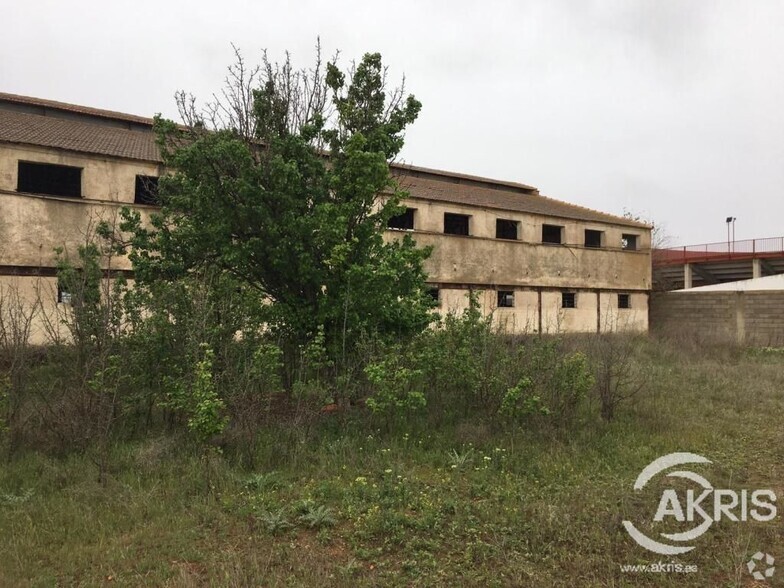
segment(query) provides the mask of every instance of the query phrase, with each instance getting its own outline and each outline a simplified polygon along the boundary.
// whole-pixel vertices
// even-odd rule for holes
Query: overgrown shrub
[[[591,338],[539,335],[511,337],[494,327],[492,317],[482,316],[473,295],[465,312],[449,314],[435,327],[391,344],[368,333],[343,356],[335,358],[328,349],[323,329],[316,329],[307,342],[294,348],[282,346],[265,331],[257,299],[224,276],[210,272],[131,291],[96,269],[101,249],[84,247],[76,264],[62,263],[63,283],[72,289],[73,308],[62,309],[58,318],[71,336],[53,341],[36,363],[25,362],[29,425],[40,433],[29,444],[46,449],[89,451],[98,466],[101,480],[108,468],[109,447],[114,438],[149,434],[161,426],[187,434],[201,445],[219,444],[252,465],[259,442],[269,442],[270,422],[287,423],[293,431],[309,431],[321,420],[324,406],[351,415],[330,420],[338,435],[344,426],[377,427],[391,433],[424,417],[430,426],[445,426],[472,421],[495,425],[564,427],[573,425],[589,392],[595,389],[603,418],[612,419],[619,404],[637,390],[632,386],[639,371],[636,347],[620,344],[628,339]]]
[[[57,251],[58,281],[57,287],[64,297],[61,304],[53,305],[45,302],[46,297],[54,301],[55,291],[38,290],[39,321],[49,342],[40,351],[37,361],[28,365],[28,382],[25,401],[26,441],[60,452],[76,450],[88,453],[98,467],[98,479],[103,482],[108,468],[109,451],[116,424],[120,421],[129,381],[129,367],[122,351],[126,332],[123,320],[122,301],[126,291],[124,278],[110,275],[101,268],[111,267],[111,250],[101,246],[89,230],[85,243],[77,248],[76,257],[61,249]]]
[[[277,345],[253,339],[245,339],[236,343],[227,357],[226,367],[221,374],[217,374],[216,381],[220,389],[225,391],[224,398],[229,419],[224,441],[243,449],[243,453],[248,460],[252,457],[253,442],[257,432],[271,415],[274,403],[283,393],[282,379],[283,361],[283,352]]]
[[[296,405],[298,418],[302,416],[302,411],[315,408],[335,401],[334,395],[335,374],[334,370],[335,362],[328,352],[324,328],[320,325],[309,339],[307,343],[299,346],[290,357],[290,376],[291,388]]]
[[[196,363],[191,392],[188,399],[189,409],[188,429],[194,434],[198,441],[204,443],[223,431],[227,421],[223,412],[226,405],[217,393],[213,379],[213,362],[214,354],[208,347],[203,346],[204,353],[202,359]]]
[[[40,302],[36,299],[31,300],[24,297],[18,288],[10,284],[0,286],[0,391],[0,405],[0,427],[3,431],[0,435],[0,445],[11,455],[22,439],[26,425],[22,412],[24,400],[29,393],[31,367],[35,362],[35,352],[30,340],[34,321],[38,318],[40,311]]]
[[[472,295],[469,299],[469,307],[461,314],[449,313],[436,328],[423,333],[413,342],[412,358],[415,365],[422,373],[423,385],[431,415],[437,415],[437,420],[466,418],[477,410],[484,411],[495,400],[500,399],[501,390],[505,390],[514,383],[514,376],[509,373],[511,360],[506,342],[494,334],[491,317],[483,317],[479,311],[477,299]]]
[[[484,416],[518,422],[535,418],[561,424],[572,422],[582,402],[594,385],[594,376],[586,355],[578,351],[570,351],[563,343],[563,337],[534,335],[511,337],[493,326],[492,317],[480,315],[475,298],[471,296],[468,308],[461,314],[448,314],[436,329],[424,333],[413,343],[412,362],[422,374],[424,392],[432,421],[439,422]]]
[[[9,377],[0,373],[0,450],[6,449],[10,430],[10,392],[11,386]]]
[[[612,334],[598,335],[592,338],[590,350],[595,371],[596,385],[595,390],[601,416],[606,422],[614,419],[619,406],[630,401],[645,387],[648,378],[640,351],[643,341],[639,334]]]
[[[404,419],[408,414],[426,408],[426,397],[420,388],[422,371],[409,366],[412,362],[402,355],[400,348],[391,348],[386,358],[370,364],[365,367],[365,372],[373,390],[365,403],[373,414],[384,418],[389,428],[394,422]]]
[[[549,408],[544,405],[540,396],[530,393],[533,386],[533,382],[528,376],[524,376],[516,385],[508,389],[502,400],[499,412],[502,415],[514,419],[518,419],[539,413],[545,415],[550,413]]]

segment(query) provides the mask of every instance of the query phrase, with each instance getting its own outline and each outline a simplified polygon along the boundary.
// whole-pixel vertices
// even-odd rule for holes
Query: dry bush
[[[36,357],[35,349],[31,344],[32,331],[37,317],[40,311],[40,302],[36,300],[27,300],[15,285],[0,286],[0,409],[0,446],[6,444],[10,456],[18,448],[27,419],[23,411],[23,400],[28,383],[31,369]]]
[[[646,340],[643,335],[622,333],[599,334],[591,338],[589,350],[595,373],[595,396],[598,401],[601,417],[606,421],[613,421],[619,406],[630,401],[643,390],[649,379],[641,351]]]

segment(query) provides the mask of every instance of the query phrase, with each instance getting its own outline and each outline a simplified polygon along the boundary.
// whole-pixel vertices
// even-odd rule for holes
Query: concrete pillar
[[[693,284],[692,279],[692,268],[691,264],[686,263],[688,264],[684,264],[684,289],[688,289],[692,288]]]
[[[543,333],[543,319],[542,296],[542,289],[540,286],[537,290],[537,302],[538,324],[538,333],[541,334]]]
[[[758,278],[762,277],[762,263],[760,259],[752,259],[752,278]]]
[[[742,291],[737,291],[735,297],[736,331],[736,340],[739,345],[743,345],[745,342],[745,298]]]

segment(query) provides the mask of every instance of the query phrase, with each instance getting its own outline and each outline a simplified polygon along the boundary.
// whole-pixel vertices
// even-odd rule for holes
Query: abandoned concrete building
[[[435,247],[426,269],[441,312],[458,311],[468,306],[468,293],[475,290],[484,313],[493,313],[494,320],[509,332],[586,332],[648,329],[648,299],[651,286],[650,226],[546,197],[532,186],[404,165],[393,165],[393,172],[401,186],[409,192],[405,213],[391,221],[388,236],[393,239],[401,231],[411,231],[418,243]],[[57,286],[54,247],[76,248],[83,240],[91,223],[113,216],[123,206],[136,206],[146,214],[154,210],[154,180],[164,172],[151,130],[152,119],[52,101],[0,93],[0,286],[12,285],[25,294],[43,296],[45,306],[69,303]],[[127,259],[114,260],[114,269],[130,271]]]

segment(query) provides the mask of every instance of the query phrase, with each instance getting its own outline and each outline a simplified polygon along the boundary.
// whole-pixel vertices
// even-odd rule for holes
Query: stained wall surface
[[[761,346],[784,346],[784,290],[767,290],[763,291],[686,291],[658,292],[652,295],[650,317],[652,330],[663,335],[715,342],[722,342]]]
[[[476,291],[482,312],[493,315],[493,320],[508,332],[588,332],[626,330],[645,331],[648,327],[648,295],[651,285],[650,228],[539,196],[535,188],[420,168],[410,177],[411,191],[403,205],[414,209],[414,228],[409,232],[419,245],[432,247],[432,254],[426,263],[429,284],[438,291],[440,313],[459,312],[468,305],[468,292]],[[164,171],[159,161],[95,154],[96,146],[56,148],[49,146],[3,142],[0,137],[0,284],[42,298],[45,307],[56,309],[55,248],[62,248],[70,255],[93,234],[99,221],[115,222],[122,206],[135,206],[147,219],[155,207],[133,204],[137,175],[160,176]],[[58,164],[81,168],[81,198],[70,198],[19,192],[18,169],[20,161]],[[445,234],[445,214],[467,215],[469,235]],[[517,239],[497,239],[496,226],[498,219],[516,223]],[[543,226],[559,226],[561,244],[543,243]],[[110,270],[131,270],[126,258],[112,258]],[[512,292],[512,307],[499,306],[499,292]],[[600,234],[598,246],[586,246],[586,230]],[[386,239],[398,239],[405,231],[389,230]],[[124,138],[123,131],[112,129],[112,141]],[[88,130],[91,137],[102,136],[91,122]],[[574,308],[564,304],[564,295],[574,296]],[[73,135],[55,138],[75,146]],[[621,295],[629,302],[628,308],[618,308]],[[630,236],[636,245],[632,248],[623,246]],[[153,153],[148,147],[139,154]]]

